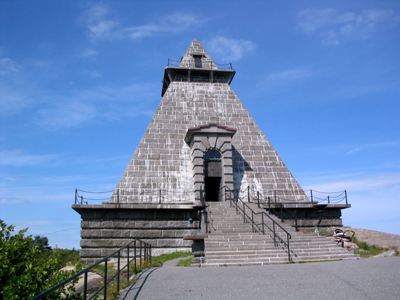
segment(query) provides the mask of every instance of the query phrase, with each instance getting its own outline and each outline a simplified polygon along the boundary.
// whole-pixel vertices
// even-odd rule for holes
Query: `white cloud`
[[[3,76],[8,75],[12,73],[18,72],[19,68],[19,67],[15,61],[7,57],[3,57],[1,58],[0,59],[0,76]]]
[[[94,106],[78,102],[79,101],[73,101],[66,103],[59,103],[58,105],[52,106],[42,109],[38,110],[37,120],[38,124],[50,130],[55,130],[63,128],[69,128],[77,126],[90,121],[96,117],[96,109]]]
[[[238,61],[246,55],[254,51],[256,47],[255,43],[251,41],[242,39],[233,39],[221,36],[218,36],[206,42],[209,48],[210,53],[211,53],[224,63],[229,62]]]
[[[103,77],[103,75],[97,71],[95,70],[82,70],[82,72],[80,73],[86,77],[93,79],[98,79]]]
[[[91,58],[96,57],[98,53],[97,52],[97,51],[93,49],[88,48],[83,50],[82,51],[80,55],[80,56],[85,57]]]
[[[4,84],[0,82],[0,116],[10,116],[22,111],[27,108],[31,105],[31,101],[30,97],[24,94],[24,91],[16,89],[14,87]]]
[[[29,154],[24,152],[20,150],[2,150],[0,153],[0,165],[7,166],[23,167],[26,166],[36,165],[49,162],[59,157],[58,155],[48,154],[42,155],[44,154]]]
[[[102,4],[96,4],[89,9],[87,13],[87,24],[89,32],[93,38],[101,40],[126,39],[136,40],[162,33],[175,33],[185,31],[205,21],[194,14],[186,12],[178,12],[172,13],[160,18],[154,22],[137,25],[132,25],[122,24],[110,15],[111,13],[108,7]]]
[[[267,82],[283,82],[297,80],[303,79],[311,76],[312,72],[310,70],[303,68],[292,68],[294,69],[289,69],[275,72],[268,74],[265,78]]]
[[[297,20],[299,28],[306,33],[315,34],[321,39],[322,44],[332,46],[336,46],[340,44],[343,39],[357,36],[366,37],[371,31],[371,30],[380,26],[394,22],[396,18],[394,10],[382,10],[378,9],[366,10],[357,13],[350,11],[341,11],[331,8],[326,8],[324,9],[307,9],[300,11],[297,15]]]
[[[50,130],[55,130],[75,127],[97,120],[119,120],[123,118],[127,118],[141,116],[153,116],[153,111],[148,108],[151,98],[155,98],[157,89],[153,84],[141,83],[135,83],[121,86],[109,86],[99,85],[89,89],[78,90],[73,92],[69,95],[46,95],[47,100],[45,107],[38,110],[36,117],[36,123]],[[58,103],[56,104],[47,104],[49,103]]]
[[[319,183],[308,186],[306,189],[313,189],[321,191],[338,191],[346,189],[355,192],[361,192],[378,189],[390,187],[395,186],[400,186],[400,173],[395,173],[391,174],[384,174],[361,178],[355,178],[332,181],[332,182]]]

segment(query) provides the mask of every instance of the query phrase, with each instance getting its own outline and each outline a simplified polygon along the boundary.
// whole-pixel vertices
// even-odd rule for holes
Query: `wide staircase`
[[[344,249],[336,244],[332,237],[322,237],[297,231],[292,227],[283,223],[273,215],[269,215],[272,220],[264,215],[264,230],[265,234],[263,234],[260,225],[254,226],[261,223],[256,218],[261,218],[261,214],[254,214],[254,221],[252,225],[250,217],[244,218],[241,210],[236,209],[234,204],[229,201],[222,202],[208,202],[209,228],[209,232],[208,237],[204,239],[205,245],[205,256],[199,265],[204,266],[226,266],[249,265],[258,265],[282,263],[295,262],[306,262],[353,259],[358,257],[351,251]],[[252,209],[254,213],[261,213],[262,209],[257,207],[254,203],[246,203],[247,213]],[[274,227],[276,233],[274,242],[272,231],[267,230]],[[290,235],[289,244],[289,254],[287,247],[287,238],[288,234]]]

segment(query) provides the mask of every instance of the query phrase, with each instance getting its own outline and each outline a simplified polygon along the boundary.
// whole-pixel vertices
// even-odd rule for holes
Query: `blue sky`
[[[396,1],[251,1],[203,1],[199,2],[173,1],[0,1],[0,218],[20,228],[29,227],[29,233],[47,235],[52,246],[79,247],[80,216],[71,209],[74,187],[92,190],[109,190],[115,187],[160,101],[162,74],[168,58],[180,59],[193,37],[199,39],[217,63],[232,62],[237,73],[231,85],[304,188],[313,188],[326,191],[347,189],[352,208],[344,212],[345,225],[400,233],[400,99],[400,2]]]

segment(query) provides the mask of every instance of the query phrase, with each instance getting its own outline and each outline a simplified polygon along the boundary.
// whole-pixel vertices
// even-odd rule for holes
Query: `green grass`
[[[192,256],[185,259],[181,260],[177,263],[177,266],[186,267],[191,266],[193,258]]]
[[[354,250],[355,254],[359,254],[362,257],[369,257],[377,255],[388,250],[387,248],[383,248],[375,245],[371,245],[363,241],[359,241],[358,239],[354,237],[353,240],[353,242],[360,248],[358,249]]]
[[[162,266],[162,264],[166,262],[177,258],[191,256],[192,254],[192,253],[188,251],[189,252],[175,252],[152,257],[152,260],[151,267],[158,267]]]

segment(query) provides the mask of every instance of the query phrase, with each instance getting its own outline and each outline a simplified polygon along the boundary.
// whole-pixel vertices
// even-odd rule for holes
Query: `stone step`
[[[235,251],[229,250],[220,250],[222,249],[216,250],[207,250],[204,252],[208,255],[255,255],[259,254],[263,255],[271,253],[280,253],[279,249],[273,248],[269,249],[265,249],[247,250],[239,250]],[[286,254],[287,256],[287,252],[284,252],[281,248],[281,252]]]
[[[244,246],[240,246],[234,245],[236,246],[227,245],[223,246],[205,247],[205,252],[212,251],[241,251],[260,250],[265,250],[272,249],[276,250],[277,247],[274,247],[272,243],[272,245],[268,245],[266,244],[264,245],[260,245]]]
[[[289,258],[285,257],[265,257],[263,258],[261,257],[259,258],[236,259],[207,259],[206,261],[206,265],[217,264],[224,266],[236,264],[243,265],[247,265],[251,263],[256,264],[261,264],[282,263],[287,263]]]
[[[270,253],[250,254],[244,255],[246,254],[233,254],[235,253],[223,255],[219,255],[213,254],[215,255],[208,254],[207,258],[207,262],[212,259],[246,259],[261,258],[261,259],[274,257],[280,257],[287,258],[287,253],[283,253],[271,252]]]

